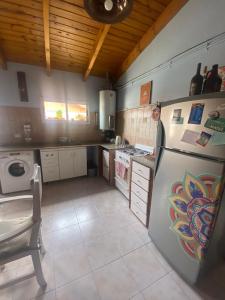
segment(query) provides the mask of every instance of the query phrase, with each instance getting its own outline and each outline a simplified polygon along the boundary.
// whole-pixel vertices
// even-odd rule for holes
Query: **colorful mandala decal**
[[[193,258],[199,261],[203,258],[206,251],[210,235],[213,228],[218,206],[218,196],[221,182],[221,178],[219,177],[208,175],[201,175],[196,177],[189,173],[187,173],[184,178],[183,182],[176,182],[172,187],[172,192],[168,199],[170,203],[169,212],[170,218],[172,222],[171,228],[178,236],[180,243],[186,253]]]

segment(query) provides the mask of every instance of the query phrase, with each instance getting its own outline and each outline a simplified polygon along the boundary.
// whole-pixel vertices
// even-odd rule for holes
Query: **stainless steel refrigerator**
[[[175,270],[190,283],[196,283],[204,274],[225,256],[225,201],[224,184],[225,150],[225,94],[217,94],[215,95],[201,96],[162,103],[161,118],[158,129],[157,152],[157,157],[150,216],[149,233],[152,240],[163,255]]]

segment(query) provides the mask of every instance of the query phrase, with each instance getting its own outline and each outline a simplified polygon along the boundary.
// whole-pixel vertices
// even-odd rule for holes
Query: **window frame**
[[[41,113],[43,121],[49,123],[62,123],[67,122],[71,124],[78,125],[86,125],[90,124],[90,116],[89,105],[87,102],[83,103],[68,101],[62,101],[51,99],[42,98],[41,105]],[[45,102],[65,103],[66,113],[66,119],[47,119],[45,115]],[[78,120],[69,120],[68,107],[69,104],[75,104],[82,105],[86,105],[87,111],[87,119],[86,121]]]

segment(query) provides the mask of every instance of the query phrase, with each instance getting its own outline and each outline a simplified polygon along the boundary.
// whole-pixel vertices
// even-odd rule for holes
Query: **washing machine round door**
[[[21,177],[27,174],[29,170],[28,171],[28,167],[26,163],[22,161],[18,160],[19,161],[14,161],[9,164],[8,167],[8,172],[10,176],[11,174],[11,176],[16,178]]]

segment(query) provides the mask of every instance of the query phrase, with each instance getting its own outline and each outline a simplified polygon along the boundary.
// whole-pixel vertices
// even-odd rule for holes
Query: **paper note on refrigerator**
[[[215,132],[212,136],[211,140],[211,144],[216,146],[217,145],[225,145],[225,133],[217,132]]]
[[[181,140],[183,142],[188,143],[194,145],[196,145],[196,141],[199,139],[200,135],[200,133],[195,131],[189,130],[185,130],[185,131]]]
[[[220,132],[224,133],[225,131],[225,118],[223,118],[221,117],[216,119],[208,118],[204,126],[207,128]]]
[[[212,136],[212,135],[206,132],[202,131],[200,135],[200,137],[197,141],[196,139],[196,143],[204,147],[207,145]]]
[[[204,104],[200,103],[194,103],[193,105],[192,103],[191,111],[189,117],[188,123],[191,124],[201,124],[202,117],[204,108]]]

